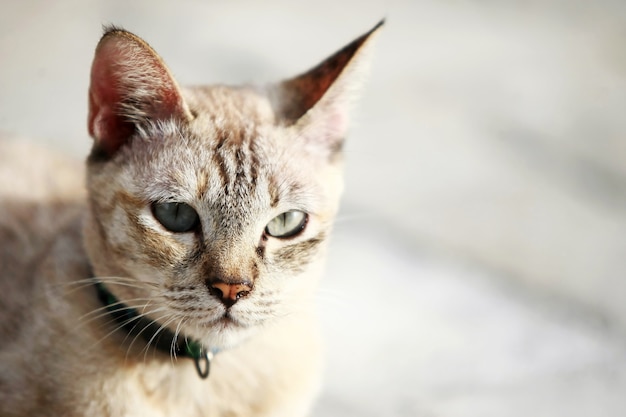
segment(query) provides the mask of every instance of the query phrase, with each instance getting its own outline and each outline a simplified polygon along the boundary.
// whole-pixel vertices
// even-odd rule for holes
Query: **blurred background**
[[[263,82],[287,77],[309,68],[386,16],[387,24],[377,46],[371,76],[357,108],[347,148],[346,191],[319,300],[327,339],[327,377],[315,416],[626,416],[626,39],[626,3],[618,0],[470,1],[457,0],[373,1],[116,1],[0,1],[0,6],[0,131],[15,134],[77,158],[84,158],[91,144],[86,129],[88,73],[102,24],[115,23],[143,37],[162,55],[181,84]]]

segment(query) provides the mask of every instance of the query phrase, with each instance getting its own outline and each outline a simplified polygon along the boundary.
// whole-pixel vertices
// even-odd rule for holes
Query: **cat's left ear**
[[[332,150],[340,149],[348,128],[348,116],[351,104],[362,83],[365,74],[369,66],[369,56],[371,52],[373,40],[384,23],[384,19],[366,33],[350,43],[309,71],[279,84],[273,92],[273,104],[279,119],[285,124],[294,126],[302,136],[306,136],[315,142]]]

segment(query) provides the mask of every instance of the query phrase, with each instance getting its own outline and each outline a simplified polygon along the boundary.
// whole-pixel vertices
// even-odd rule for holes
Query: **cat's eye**
[[[153,203],[152,208],[154,217],[167,229],[173,232],[182,233],[190,231],[196,227],[199,221],[199,217],[197,213],[192,207],[185,203],[169,202],[164,203]]]
[[[265,231],[268,235],[279,238],[287,238],[292,237],[300,233],[304,230],[308,219],[308,215],[301,211],[293,210],[281,214],[272,219],[267,225]]]

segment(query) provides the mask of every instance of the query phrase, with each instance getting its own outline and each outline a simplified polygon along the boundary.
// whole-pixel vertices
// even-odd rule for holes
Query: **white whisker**
[[[180,334],[181,328],[185,321],[185,317],[181,317],[176,327],[174,334],[174,336],[171,343],[170,352],[170,356],[172,365],[177,358],[176,355],[176,341],[177,341]]]
[[[149,326],[153,322],[159,323],[161,319],[172,315],[168,313],[156,319],[151,320],[150,323],[147,324],[134,335],[133,339],[128,347],[127,352],[127,357],[134,344],[137,340],[144,332]],[[148,312],[148,313],[139,315],[146,318],[147,314],[154,315],[154,313],[159,313],[164,311],[168,311],[166,307],[161,306],[157,308]],[[135,333],[135,330],[139,324],[138,320],[123,341],[126,341],[129,335]]]
[[[171,315],[169,314],[165,314],[155,321],[159,324],[159,329],[151,336],[143,350],[144,352],[144,363],[146,362],[149,349],[152,343],[163,330],[166,329],[169,324],[175,321],[178,317],[171,317],[161,324],[161,320]]]
[[[85,314],[79,317],[77,321],[82,321],[89,318],[88,322],[93,319],[96,319],[105,315],[101,314],[94,317],[89,317],[94,314],[99,313],[104,311],[108,314],[115,312],[131,309],[135,309],[141,306],[145,307],[146,303],[143,303],[138,306],[133,307],[129,305],[129,303],[143,301],[147,302],[152,301],[152,298],[140,297],[117,302],[104,306],[100,307]],[[111,310],[112,307],[120,307],[119,309]]]
[[[161,311],[165,308],[160,307],[153,310],[146,314],[142,314],[128,319],[122,322],[117,326],[106,334],[92,345],[90,348],[95,348],[99,344],[116,332],[121,329],[122,329],[129,324],[135,321],[137,321],[144,317],[148,314],[153,314],[157,312]],[[111,321],[112,322],[116,321],[113,317]]]

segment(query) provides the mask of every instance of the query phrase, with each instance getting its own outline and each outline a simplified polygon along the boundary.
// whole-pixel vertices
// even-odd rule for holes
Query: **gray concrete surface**
[[[320,302],[328,339],[327,383],[315,416],[626,416],[626,270],[626,48],[626,2],[606,0],[594,2],[551,0],[539,2],[421,1],[211,1],[0,1],[0,130],[19,134],[82,158],[91,144],[85,130],[88,71],[102,23],[119,24],[147,39],[164,58],[182,83],[269,81],[302,71],[386,16],[389,22],[379,43],[369,84],[364,92],[347,149],[347,190]]]

